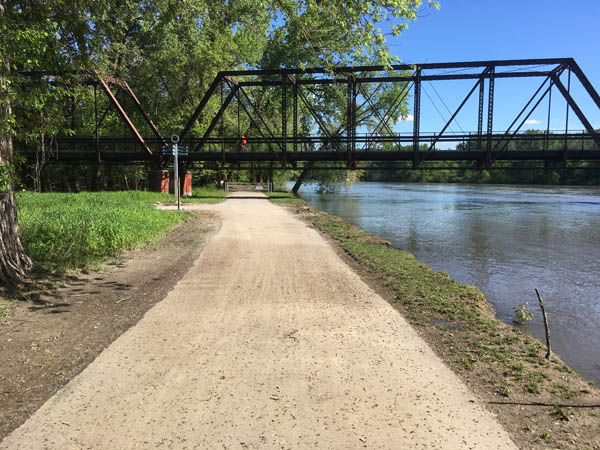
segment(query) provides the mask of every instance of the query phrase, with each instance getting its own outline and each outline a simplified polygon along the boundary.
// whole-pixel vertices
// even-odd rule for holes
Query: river
[[[335,194],[317,194],[315,185],[305,184],[300,191],[302,198],[320,209],[343,218],[361,228],[389,240],[397,248],[408,251],[437,270],[446,272],[457,281],[477,286],[494,306],[498,317],[506,323],[512,323],[514,306],[527,302],[535,317],[527,325],[531,333],[545,342],[543,324],[534,288],[541,290],[547,310],[553,349],[568,364],[588,379],[600,383],[600,188],[435,184],[373,183],[355,183]]]

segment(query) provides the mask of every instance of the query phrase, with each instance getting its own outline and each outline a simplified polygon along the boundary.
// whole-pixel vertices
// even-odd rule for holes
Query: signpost
[[[162,154],[165,156],[174,156],[174,174],[173,187],[178,210],[180,210],[180,189],[179,170],[178,163],[180,155],[187,159],[188,153],[188,146],[178,146],[179,138],[176,134],[171,136],[172,147],[165,146],[162,150]]]
[[[175,198],[177,205],[177,209],[180,210],[180,195],[179,184],[178,161],[178,152],[179,154],[178,148],[179,136],[174,134],[171,138],[173,145],[174,167],[174,188]]]

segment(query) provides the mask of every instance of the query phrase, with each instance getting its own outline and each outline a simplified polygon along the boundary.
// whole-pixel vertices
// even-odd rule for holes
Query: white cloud
[[[525,121],[525,124],[532,125],[540,124],[541,122],[539,120],[533,119],[529,119]]]
[[[401,118],[400,121],[403,122],[413,122],[414,120],[414,116],[410,114],[408,114],[405,118]]]

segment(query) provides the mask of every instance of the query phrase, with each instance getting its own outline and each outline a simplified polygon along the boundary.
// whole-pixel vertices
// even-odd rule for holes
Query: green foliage
[[[192,189],[192,197],[187,198],[183,198],[180,200],[184,203],[219,203],[224,201],[227,195],[226,191],[210,186],[206,186],[204,187],[196,187]]]
[[[305,202],[300,198],[295,196],[291,193],[287,192],[272,192],[267,194],[269,200],[274,203],[295,203],[302,204]]]
[[[40,155],[54,151],[54,136],[93,135],[96,125],[94,119],[94,91],[87,85],[88,75],[80,70],[93,70],[127,80],[165,136],[179,131],[218,72],[229,69],[325,66],[394,62],[380,27],[390,26],[393,35],[399,35],[416,18],[424,3],[437,9],[437,2],[417,0],[354,0],[342,2],[328,2],[309,0],[242,0],[219,2],[205,0],[136,2],[105,0],[86,2],[71,0],[33,0],[25,2],[8,2],[5,14],[0,16],[0,56],[11,65],[10,88],[2,92],[2,99],[12,104],[14,114],[0,119],[3,129],[18,135],[17,149],[36,149]],[[319,97],[327,100],[313,105],[329,130],[322,134],[342,134],[345,126],[345,86],[317,86]],[[358,110],[358,126],[375,121],[377,109],[381,113],[395,102],[404,86],[398,84],[375,91],[375,86],[363,86],[375,107]],[[261,87],[247,90],[257,108],[277,134],[280,119],[273,115],[282,98],[274,90]],[[130,135],[100,89],[97,98],[101,119],[98,131],[101,136]],[[243,113],[239,127],[235,111],[224,114],[224,128],[228,134],[244,133],[252,135],[258,133]],[[214,98],[205,106],[205,113],[189,132],[200,137],[207,128],[209,118],[219,107],[219,98]],[[317,128],[315,120],[304,105],[299,102],[300,134]],[[121,98],[123,105],[144,136],[152,134],[128,99]],[[406,100],[393,111],[390,124],[406,113]],[[33,186],[38,189],[43,164],[37,162]],[[36,76],[21,76],[20,71],[37,72]]]
[[[473,163],[442,162],[427,162],[422,163],[419,170],[410,170],[411,164],[400,162],[371,162],[361,176],[361,181],[385,181],[408,182],[447,183],[525,184],[560,185],[600,185],[600,170],[590,170],[599,166],[594,162],[571,162],[550,164],[546,167],[529,162],[507,161],[496,161],[490,170],[478,168]],[[539,139],[543,132],[535,130],[527,130],[518,144],[514,141],[509,144],[507,152],[518,149],[525,150],[541,148],[542,143]],[[594,145],[592,141],[577,140],[568,142],[568,148],[574,150],[592,150]],[[547,146],[549,150],[563,150],[565,145],[564,139],[549,139]],[[461,143],[456,146],[456,150],[476,149],[474,137],[473,142]],[[397,150],[388,145],[384,145],[383,150]],[[437,170],[427,170],[428,166],[435,166]],[[412,151],[412,147],[402,147],[406,151]],[[421,146],[421,151],[426,151],[428,146]]]
[[[553,390],[555,394],[566,400],[568,400],[576,396],[578,394],[573,390],[571,389],[567,386],[561,383],[554,383],[553,386]]]
[[[544,430],[540,435],[540,439],[548,443],[552,442],[552,437],[551,430]]]
[[[549,379],[548,375],[543,372],[539,371],[532,371],[526,375],[525,380],[526,382],[525,387],[528,392],[534,394],[540,394],[540,386],[543,382],[543,381]]]
[[[572,414],[566,408],[558,406],[553,406],[553,411],[551,415],[555,417],[561,421],[569,421]]]
[[[124,250],[136,248],[152,242],[185,217],[181,213],[156,210],[150,203],[171,199],[167,194],[132,191],[127,192],[63,194],[43,194],[28,192],[19,193],[17,197],[19,208],[20,229],[22,242],[27,253],[39,267],[59,272],[74,268],[79,268],[96,262],[106,256],[114,255]]]
[[[528,310],[529,305],[527,301],[517,306],[514,306],[513,308],[515,315],[513,322],[520,325],[524,325],[533,318],[533,313]]]
[[[4,317],[9,315],[11,311],[10,306],[0,299],[0,318]]]

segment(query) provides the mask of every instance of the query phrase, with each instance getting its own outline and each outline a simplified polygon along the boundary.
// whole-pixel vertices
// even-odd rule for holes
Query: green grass
[[[412,319],[418,323],[429,323],[433,320],[441,319],[450,322],[460,322],[464,326],[477,330],[494,328],[495,324],[483,320],[480,310],[486,306],[483,295],[474,287],[457,283],[446,274],[436,272],[418,260],[411,254],[381,244],[381,240],[351,226],[341,219],[331,216],[318,216],[313,222],[315,226],[328,234],[340,243],[343,249],[355,259],[369,266],[380,274],[386,285],[391,288],[404,303]]]
[[[7,316],[10,314],[10,308],[1,298],[0,300],[0,318]]]
[[[19,193],[17,197],[21,238],[27,253],[39,268],[61,273],[69,269],[80,268],[96,263],[108,256],[113,256],[124,250],[137,248],[151,243],[185,218],[185,214],[169,211],[159,211],[154,208],[153,203],[167,201],[172,197],[167,194],[133,191],[111,192],[69,194],[65,193],[39,193],[27,192]]]
[[[192,197],[182,197],[182,203],[219,203],[224,201],[227,195],[225,191],[212,186],[206,187],[198,187],[192,189]],[[174,196],[170,196],[172,201],[173,197]]]
[[[279,191],[274,192],[266,193],[270,201],[274,203],[305,203],[302,199],[289,192]]]

